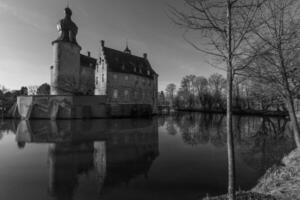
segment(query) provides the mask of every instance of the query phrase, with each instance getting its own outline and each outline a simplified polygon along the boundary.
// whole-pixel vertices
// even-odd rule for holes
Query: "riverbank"
[[[270,195],[268,195],[252,192],[239,192],[238,194],[237,192],[236,200],[277,200],[276,198]],[[228,199],[227,195],[221,195],[223,196],[213,197],[211,198],[207,197],[202,200],[226,200]]]
[[[259,181],[259,182],[251,191],[255,192],[272,195],[278,200],[300,200],[300,149],[293,151],[287,156],[282,159],[282,166],[275,166],[269,169],[265,174]]]
[[[237,195],[237,200],[300,200],[300,150],[296,149],[282,159],[282,165],[278,166],[274,166],[268,170],[263,177],[259,180],[257,185],[251,190],[246,192],[239,192]],[[203,200],[226,200],[228,195],[223,195],[216,197],[208,198],[210,197],[203,198]]]
[[[262,116],[269,116],[280,117],[284,117],[288,116],[288,113],[283,111],[270,111],[252,110],[233,110],[233,114],[236,115],[245,115]],[[199,112],[204,113],[221,114],[226,114],[226,110],[212,110],[194,109],[176,109],[176,111],[185,112]]]

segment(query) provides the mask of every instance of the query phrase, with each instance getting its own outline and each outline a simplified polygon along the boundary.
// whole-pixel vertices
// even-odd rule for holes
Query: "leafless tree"
[[[170,100],[170,103],[173,107],[174,96],[176,88],[176,85],[173,83],[171,83],[167,85],[165,91],[166,91],[166,95],[169,100]]]
[[[27,87],[28,89],[28,95],[37,95],[37,90],[39,86],[35,85],[32,85]]]
[[[269,0],[262,9],[259,15],[258,15],[262,25],[258,28],[252,29],[256,37],[255,40],[249,41],[253,49],[253,52],[256,56],[255,62],[244,71],[245,76],[251,76],[261,83],[264,83],[268,87],[272,87],[274,92],[280,96],[284,102],[289,113],[293,128],[297,147],[300,148],[299,126],[297,122],[295,110],[294,100],[300,88],[300,70],[299,66],[300,62],[300,11],[300,2],[296,0]]]
[[[65,94],[75,95],[79,96],[80,95],[92,95],[94,90],[94,80],[84,76],[80,77],[80,80],[78,77],[71,75],[61,75],[58,79],[57,84],[54,86],[56,90],[57,90]]]
[[[226,62],[227,80],[227,130],[228,164],[228,175],[229,179],[228,186],[228,196],[230,200],[235,199],[235,174],[233,137],[232,124],[232,98],[233,76],[235,71],[245,67],[241,65],[236,65],[246,56],[244,53],[244,45],[246,45],[246,39],[252,28],[258,11],[264,0],[183,0],[185,8],[179,10],[176,8],[171,6],[172,19],[178,25],[185,28],[186,32],[191,31],[196,31],[200,32],[203,39],[201,40],[206,42],[206,46],[199,46],[197,43],[190,40],[185,36],[186,41],[199,51],[213,56],[221,62]]]

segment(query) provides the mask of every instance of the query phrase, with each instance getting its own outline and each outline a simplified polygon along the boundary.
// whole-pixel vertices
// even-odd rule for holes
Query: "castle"
[[[53,50],[53,64],[50,70],[50,77],[51,92],[49,96],[22,96],[18,97],[18,110],[21,117],[25,119],[36,118],[48,118],[52,119],[61,118],[65,119],[78,118],[94,118],[119,117],[126,117],[146,115],[151,115],[156,113],[157,109],[158,74],[154,71],[149,62],[146,54],[140,57],[131,54],[131,50],[128,47],[123,51],[116,50],[105,46],[105,42],[102,39],[99,54],[99,58],[92,58],[89,52],[87,56],[80,53],[81,47],[77,42],[76,38],[78,31],[78,27],[72,20],[72,11],[68,6],[65,10],[65,17],[58,22],[57,27],[60,36],[56,40],[52,42]]]

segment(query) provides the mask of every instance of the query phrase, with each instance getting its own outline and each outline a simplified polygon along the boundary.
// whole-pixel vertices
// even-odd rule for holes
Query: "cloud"
[[[48,27],[43,25],[46,20],[44,16],[35,12],[30,11],[25,9],[21,9],[15,6],[10,5],[0,1],[0,15],[3,14],[8,14],[16,18],[23,23],[41,31],[48,31]]]
[[[198,70],[194,69],[196,68],[190,65],[181,65],[180,64],[179,69],[184,70],[185,73],[192,74],[196,72]]]

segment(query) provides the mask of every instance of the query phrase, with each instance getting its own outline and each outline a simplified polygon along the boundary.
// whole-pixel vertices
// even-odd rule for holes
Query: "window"
[[[98,77],[96,77],[96,86],[98,83]]]
[[[115,79],[119,78],[118,77],[117,74],[114,74],[113,77]]]
[[[125,65],[123,63],[122,68],[122,70],[125,71]]]
[[[115,89],[113,91],[113,97],[114,99],[118,98],[118,91],[119,90]]]
[[[102,82],[104,82],[104,72],[102,75]]]
[[[138,92],[136,90],[134,93],[134,98],[137,99],[138,97]]]
[[[126,74],[125,79],[127,82],[129,78]]]
[[[136,72],[136,67],[134,67],[134,72]]]
[[[128,99],[129,95],[129,91],[127,90],[125,90],[124,93],[125,99]]]
[[[147,74],[150,75],[150,70],[147,70]]]

